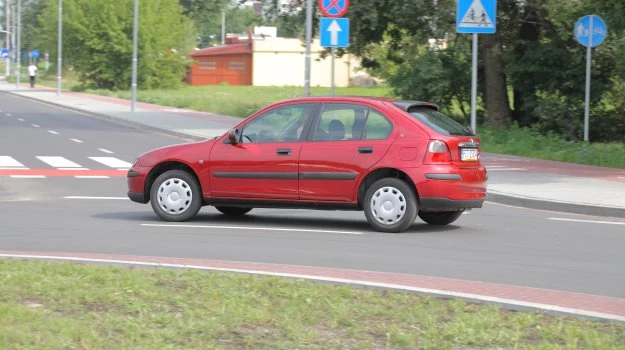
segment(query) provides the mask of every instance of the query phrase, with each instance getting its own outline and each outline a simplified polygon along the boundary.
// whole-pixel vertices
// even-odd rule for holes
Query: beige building
[[[252,53],[253,71],[252,82],[254,86],[304,86],[305,78],[306,48],[304,43],[298,39],[274,38],[254,38],[253,43]],[[329,54],[324,58],[320,58],[324,48],[319,45],[319,39],[314,39],[311,43],[311,67],[310,86],[331,87],[331,58]],[[334,82],[336,87],[345,87],[350,85],[351,78],[365,74],[359,71],[360,63],[352,54],[347,54],[335,59],[335,67]]]
[[[196,85],[218,84],[225,83],[234,85],[275,86],[305,86],[306,49],[304,43],[298,39],[294,39],[267,37],[249,37],[232,39],[230,44],[212,47],[195,52],[191,56],[194,62],[188,78],[189,83]],[[336,87],[349,87],[354,80],[361,82],[371,80],[365,72],[360,70],[360,62],[354,55],[346,54],[339,58],[335,58],[334,77],[334,83]],[[319,39],[314,39],[311,44],[311,86],[330,87],[332,79],[332,60],[329,54],[322,58],[323,47],[319,46]]]

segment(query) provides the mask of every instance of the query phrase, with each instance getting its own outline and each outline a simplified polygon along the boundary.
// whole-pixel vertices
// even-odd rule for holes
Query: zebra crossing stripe
[[[26,168],[24,165],[13,158],[9,156],[0,156],[0,168],[4,169],[5,168],[11,169],[14,168],[21,168],[25,169]]]
[[[58,168],[70,168],[72,169],[81,168],[85,169],[82,166],[66,158],[58,156],[37,156],[36,158],[53,167]]]
[[[103,164],[112,168],[123,169],[129,169],[132,165],[131,163],[118,159],[114,157],[89,157],[89,159],[91,159],[99,163]]]

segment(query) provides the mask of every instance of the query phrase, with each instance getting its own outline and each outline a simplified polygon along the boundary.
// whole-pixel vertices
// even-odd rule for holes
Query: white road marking
[[[48,130],[49,133],[53,134],[58,135],[59,133],[53,130]]]
[[[12,115],[13,114],[7,113],[6,112],[6,116],[11,117]]]
[[[82,166],[67,159],[63,157],[57,156],[37,156],[38,159],[46,163],[51,166],[56,168],[76,170],[78,168],[84,169]]]
[[[330,230],[299,229],[291,228],[260,227],[232,226],[210,225],[200,225],[178,224],[140,224],[141,226],[156,227],[169,227],[192,228],[215,228],[220,229],[243,230],[259,230],[276,231],[299,232],[327,233],[349,234],[352,235],[362,235],[367,233],[365,232],[346,231]]]
[[[487,169],[489,172],[498,171],[523,171],[527,169],[521,168],[496,168],[494,169],[487,167]]]
[[[30,125],[36,128],[39,128],[40,126],[36,124],[32,124]]]
[[[11,178],[44,178],[47,176],[41,175],[10,175]]]
[[[88,179],[96,179],[109,178],[109,176],[100,176],[96,175],[88,176],[85,175],[81,176],[75,176],[75,178]]]
[[[16,168],[14,167],[21,168],[25,168],[25,166],[24,165],[13,158],[9,156],[0,156],[0,168]]]
[[[72,140],[74,142],[78,143],[82,143],[84,142],[78,139],[72,138],[73,139],[69,139]]]
[[[114,157],[89,157],[89,159],[91,159],[95,161],[110,167],[115,168],[126,168],[124,169],[118,169],[121,170],[125,170],[129,169],[132,165],[132,164]]]
[[[625,222],[602,221],[596,220],[582,220],[578,219],[560,218],[547,218],[548,220],[561,221],[573,222],[586,223],[600,224],[619,225],[625,225]]]
[[[18,118],[18,121],[24,122],[25,120],[22,118]]]
[[[100,150],[100,151],[108,154],[112,154],[115,153],[111,151],[106,149],[101,148],[97,149]]]
[[[96,200],[129,200],[129,198],[127,197],[105,197],[87,196],[65,196],[64,199],[77,199]]]

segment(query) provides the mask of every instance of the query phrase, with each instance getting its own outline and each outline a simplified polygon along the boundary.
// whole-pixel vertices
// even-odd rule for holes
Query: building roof
[[[212,56],[224,55],[241,54],[252,54],[252,49],[250,41],[244,43],[231,44],[225,45],[221,45],[207,48],[199,50],[191,54],[191,57]]]

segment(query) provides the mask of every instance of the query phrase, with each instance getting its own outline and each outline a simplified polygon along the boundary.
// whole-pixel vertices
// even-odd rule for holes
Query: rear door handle
[[[371,147],[358,147],[358,153],[363,154],[368,154],[373,153],[373,148]]]
[[[291,149],[285,148],[278,148],[276,152],[277,155],[290,155],[291,153]]]

